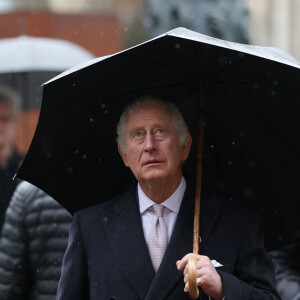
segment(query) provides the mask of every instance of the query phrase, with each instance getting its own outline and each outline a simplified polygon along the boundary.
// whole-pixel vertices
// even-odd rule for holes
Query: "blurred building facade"
[[[203,1],[193,0],[186,1],[176,0],[166,0],[162,2],[159,0],[146,0],[145,20],[145,24],[152,38],[167,31],[177,27],[184,27],[214,37],[230,41],[245,43],[249,43],[249,15],[246,0],[216,0],[212,1],[208,0]]]
[[[300,0],[228,0],[228,5],[235,9],[230,12],[234,14],[239,7],[246,6],[249,12],[250,23],[250,36],[249,43],[257,45],[278,47],[289,52],[300,61],[300,35],[298,33],[300,29],[300,20],[298,16],[300,13]],[[62,13],[80,13],[99,12],[116,14],[121,22],[120,33],[123,37],[123,47],[129,46],[148,38],[147,33],[142,26],[147,15],[147,9],[153,10],[153,6],[157,1],[146,0],[142,1],[134,0],[67,0],[63,1],[57,0],[30,0],[26,1],[18,0],[0,0],[0,11],[23,10],[44,10]],[[183,2],[186,6],[199,5],[199,1],[190,0],[186,1],[158,1],[162,4],[160,9],[162,14],[166,13],[167,3],[175,3],[179,8],[181,13],[185,13],[182,7]],[[226,3],[226,1],[206,1],[212,5],[218,5],[218,2]],[[184,26],[180,24],[177,25]]]
[[[277,47],[289,52],[291,54],[300,62],[300,37],[299,33],[300,29],[300,21],[299,17],[300,11],[300,0],[247,0],[248,2],[251,20],[250,33],[251,38],[250,39],[252,44],[267,46]]]

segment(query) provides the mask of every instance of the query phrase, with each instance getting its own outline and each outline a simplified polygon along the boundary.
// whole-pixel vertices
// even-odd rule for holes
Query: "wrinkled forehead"
[[[161,115],[167,117],[171,117],[172,115],[171,110],[166,104],[162,103],[158,103],[154,102],[154,103],[146,101],[148,102],[138,103],[128,109],[126,116],[127,122],[129,118],[130,119],[133,119],[138,116],[141,115],[150,116],[150,117],[154,115]]]

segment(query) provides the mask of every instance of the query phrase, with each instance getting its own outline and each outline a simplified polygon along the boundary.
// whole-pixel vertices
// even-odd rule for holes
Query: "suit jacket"
[[[178,271],[176,267],[176,261],[180,259],[186,254],[192,252],[194,201],[194,191],[186,190],[172,235],[161,264],[155,275],[144,237],[141,220],[136,199],[136,186],[123,194],[102,204],[82,210],[75,214],[69,237],[69,244],[63,261],[62,272],[57,295],[58,300],[117,299],[127,300],[140,299],[153,300],[172,299],[176,300],[185,299],[190,299],[188,294],[183,291],[184,285],[182,272]],[[256,214],[235,206],[231,202],[222,201],[213,196],[203,197],[201,208],[200,231],[201,239],[199,253],[216,260],[224,266],[217,269],[223,280],[226,300],[272,300],[279,299],[274,286],[275,279],[271,262],[263,246],[263,237]],[[206,295],[200,290],[199,299],[207,299]]]

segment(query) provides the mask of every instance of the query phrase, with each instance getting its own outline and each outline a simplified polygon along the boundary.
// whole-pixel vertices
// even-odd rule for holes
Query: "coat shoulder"
[[[81,210],[76,213],[80,219],[84,218],[88,218],[92,216],[97,216],[102,211],[106,211],[110,212],[114,214],[120,214],[129,201],[135,199],[136,186],[131,186],[129,189],[115,197],[108,200],[102,203],[86,208]]]

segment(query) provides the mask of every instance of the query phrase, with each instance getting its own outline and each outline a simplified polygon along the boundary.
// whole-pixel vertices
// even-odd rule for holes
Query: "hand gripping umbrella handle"
[[[197,268],[196,266],[197,262],[197,258],[195,255],[191,255],[189,258],[188,263],[189,284],[189,294],[192,299],[197,299],[199,296],[199,291],[197,285]]]

